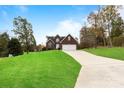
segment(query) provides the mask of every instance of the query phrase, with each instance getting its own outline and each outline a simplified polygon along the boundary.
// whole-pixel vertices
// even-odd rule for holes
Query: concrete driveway
[[[83,87],[91,88],[89,87],[98,88],[110,88],[110,87],[114,88],[119,87],[119,88],[124,87],[124,61],[117,60],[109,58],[102,57],[91,54],[87,52],[80,50],[76,50],[78,51],[63,51],[70,55],[78,61],[82,66],[82,68],[79,74],[75,87],[80,88],[85,88]]]

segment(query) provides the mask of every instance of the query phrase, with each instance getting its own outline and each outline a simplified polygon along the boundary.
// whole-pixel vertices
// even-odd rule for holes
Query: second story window
[[[70,35],[68,38],[68,41],[72,40],[71,39]]]
[[[58,39],[57,37],[56,42],[59,42],[59,38]]]

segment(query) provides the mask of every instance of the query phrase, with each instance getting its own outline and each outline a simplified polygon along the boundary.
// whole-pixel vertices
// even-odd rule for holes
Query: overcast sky
[[[16,16],[21,16],[24,18],[25,18],[32,24],[33,28],[34,35],[37,42],[37,44],[41,44],[41,43],[45,44],[47,35],[54,36],[57,34],[64,36],[70,34],[75,37],[79,38],[79,32],[81,28],[86,20],[87,15],[91,12],[97,10],[98,6],[93,5],[85,6],[87,5],[79,6],[64,6],[66,5],[60,6],[53,6],[55,5],[49,6],[42,5],[40,6],[0,6],[0,32],[2,32],[7,31],[11,37],[12,36],[15,35],[11,31],[13,28],[13,18],[18,17]],[[124,15],[123,10],[120,11],[122,16]]]

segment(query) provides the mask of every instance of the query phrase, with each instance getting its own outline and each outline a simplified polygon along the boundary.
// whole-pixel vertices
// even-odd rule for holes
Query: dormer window
[[[59,42],[59,38],[58,39],[57,37],[56,42]]]
[[[68,41],[72,40],[71,39],[70,35],[69,37],[68,35]]]

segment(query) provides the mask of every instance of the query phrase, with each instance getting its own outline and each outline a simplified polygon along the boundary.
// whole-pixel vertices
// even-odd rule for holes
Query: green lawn
[[[83,49],[86,51],[96,55],[107,57],[121,60],[124,60],[124,48],[118,48],[120,47],[116,48],[118,47],[114,48],[104,48],[90,49]]]
[[[39,87],[46,88],[67,88],[74,87],[75,84],[81,67],[82,66],[73,59],[73,58],[61,51],[47,51],[45,52],[38,52],[27,54],[20,56],[8,58],[4,58],[0,59],[0,87],[4,87],[8,88],[12,87],[17,88],[17,87],[22,88],[41,88]]]

